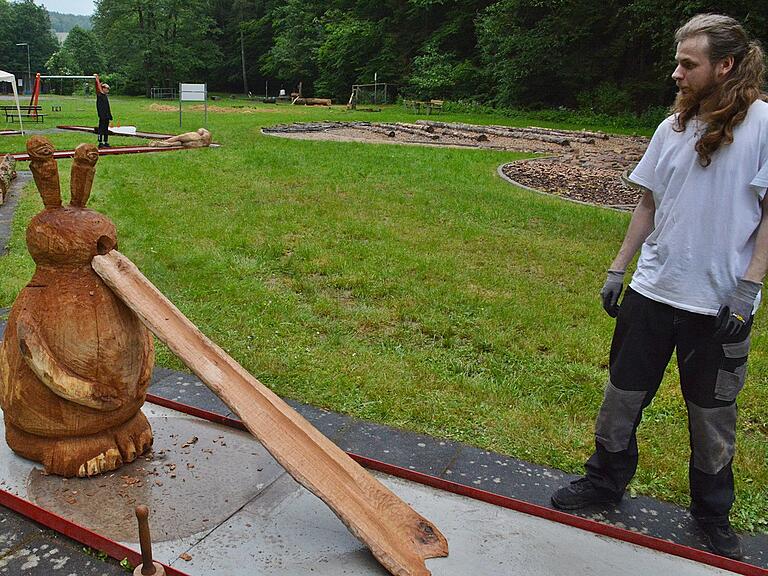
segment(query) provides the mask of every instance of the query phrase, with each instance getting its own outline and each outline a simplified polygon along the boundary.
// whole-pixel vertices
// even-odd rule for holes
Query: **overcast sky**
[[[91,15],[94,11],[93,0],[36,0],[36,4],[44,6],[50,11],[62,13],[85,15]]]

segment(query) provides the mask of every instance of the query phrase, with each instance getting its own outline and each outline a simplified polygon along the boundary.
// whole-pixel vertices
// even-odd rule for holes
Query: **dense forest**
[[[470,101],[500,107],[569,107],[608,113],[635,112],[670,103],[675,88],[669,79],[674,54],[673,33],[693,13],[719,11],[740,19],[754,36],[768,40],[768,2],[687,0],[608,0],[599,3],[585,0],[97,0],[92,32],[75,27],[58,52],[35,46],[36,68],[61,73],[104,73],[119,93],[148,94],[152,86],[174,86],[178,81],[207,82],[211,90],[249,92],[258,95],[284,88],[289,92],[301,81],[304,94],[346,101],[353,83],[387,82],[395,86],[399,96]],[[0,0],[0,23],[4,12],[44,13],[29,0],[15,3]],[[0,34],[0,55],[6,56],[4,42],[20,42],[18,28],[15,35]],[[10,60],[19,71],[19,49]],[[50,22],[35,24],[46,31]]]
[[[69,32],[76,26],[89,31],[92,27],[91,17],[83,15],[66,14],[50,11],[49,14],[52,30],[55,32]]]

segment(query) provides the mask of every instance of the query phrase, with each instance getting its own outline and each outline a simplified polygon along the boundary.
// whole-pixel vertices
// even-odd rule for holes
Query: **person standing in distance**
[[[111,146],[108,142],[109,136],[109,123],[113,118],[111,114],[110,106],[108,96],[110,89],[108,84],[100,82],[98,75],[95,75],[96,91],[96,106],[99,122],[97,130],[98,136],[98,148]]]
[[[688,411],[691,452],[689,474],[692,513],[716,554],[734,558],[742,556],[741,540],[731,527],[728,517],[735,498],[732,465],[735,452],[737,410],[736,399],[744,384],[753,316],[761,297],[762,280],[768,270],[768,104],[762,91],[765,73],[764,53],[758,43],[749,39],[741,24],[726,15],[702,14],[694,17],[675,32],[677,65],[672,76],[679,90],[671,115],[660,124],[630,180],[644,189],[616,258],[611,265],[600,295],[606,312],[617,319],[610,351],[609,378],[595,427],[596,450],[586,463],[586,475],[552,494],[552,505],[565,510],[618,502],[637,469],[638,455],[636,432],[644,409],[652,402],[675,348],[677,352],[681,391]],[[640,249],[638,264],[620,306],[625,270]]]

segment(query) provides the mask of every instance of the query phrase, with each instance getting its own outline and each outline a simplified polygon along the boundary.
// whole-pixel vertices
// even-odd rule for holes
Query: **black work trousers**
[[[620,497],[636,471],[638,460],[636,433],[644,409],[650,404],[658,389],[673,352],[676,348],[682,394],[687,406],[691,453],[689,468],[692,514],[699,522],[718,524],[726,523],[734,500],[733,457],[735,452],[736,398],[744,384],[752,319],[737,339],[721,342],[714,339],[714,317],[685,311],[650,299],[629,288],[620,307],[610,352],[610,377],[595,427],[596,449],[585,465],[588,479],[597,487]]]
[[[97,131],[98,135],[99,143],[108,143],[109,131],[109,122],[110,122],[108,118],[99,118],[99,122]]]

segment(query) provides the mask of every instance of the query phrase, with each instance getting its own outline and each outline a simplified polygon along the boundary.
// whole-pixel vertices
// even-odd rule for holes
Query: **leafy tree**
[[[87,75],[106,72],[106,64],[102,47],[95,33],[83,29],[76,26],[70,32],[59,50],[48,61],[47,68],[56,74]]]
[[[358,19],[344,12],[336,10],[325,13],[323,41],[317,49],[318,78],[316,88],[318,95],[341,99],[348,97],[352,83],[363,83],[372,79],[367,73],[368,63],[381,48],[381,32],[373,22]]]
[[[263,81],[292,90],[301,80],[305,94],[346,98],[351,84],[371,82],[376,73],[381,81],[399,85],[402,92],[423,97],[464,98],[504,106],[579,106],[607,112],[638,111],[670,102],[676,88],[669,79],[674,54],[673,33],[692,14],[710,11],[725,12],[741,20],[754,35],[767,39],[768,4],[745,0],[681,0],[608,0],[599,4],[586,0],[267,0],[96,0],[94,28],[105,49],[106,69],[126,81],[131,91],[148,93],[152,85],[172,85],[181,80],[204,81],[221,90],[243,90],[245,81],[260,92]],[[19,41],[12,15],[0,20],[0,56],[13,70],[24,70],[23,54],[12,43]],[[16,3],[0,0],[0,13],[42,11],[29,0]],[[52,59],[50,65],[68,69],[88,67],[71,52]],[[52,47],[37,67],[41,67],[54,51]]]
[[[261,70],[266,74],[283,80],[293,87],[302,81],[306,93],[312,93],[312,83],[318,76],[316,54],[323,40],[324,30],[319,18],[320,9],[303,0],[290,0],[274,8],[270,15],[271,27],[273,31],[273,44],[261,60]]]
[[[28,67],[26,46],[16,46],[17,43],[29,43],[29,66],[33,76],[37,71],[46,72],[45,63],[58,48],[58,41],[50,31],[50,22],[48,14],[45,8],[35,5],[32,0],[27,0],[9,3],[4,0],[0,0],[0,61],[4,70],[25,76]]]
[[[424,53],[413,58],[412,73],[410,77],[409,86],[416,97],[420,99],[445,97],[457,82],[457,63],[454,55],[450,53],[440,52],[433,46],[428,46]]]
[[[209,3],[205,0],[96,0],[96,10],[94,16],[94,30],[103,42],[109,70],[125,75],[129,80],[128,91],[143,91],[148,97],[152,86],[174,85],[180,81],[206,81],[211,70],[215,68],[221,54],[214,41],[219,33],[211,16]]]

